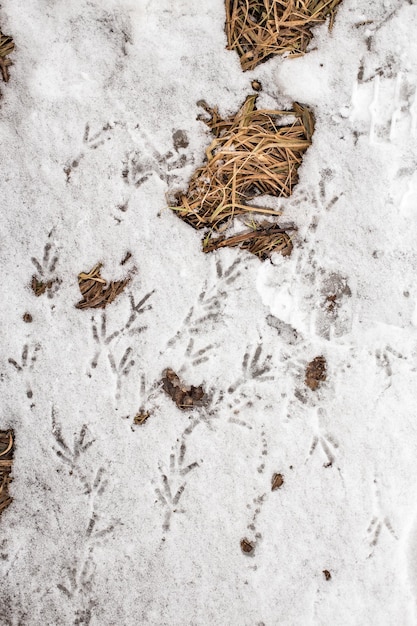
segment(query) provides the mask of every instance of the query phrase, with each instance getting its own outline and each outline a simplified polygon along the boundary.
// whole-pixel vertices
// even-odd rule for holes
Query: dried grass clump
[[[196,229],[208,228],[216,232],[235,217],[249,213],[277,216],[279,212],[264,207],[250,206],[246,203],[259,195],[289,197],[298,179],[297,172],[305,152],[310,145],[314,127],[314,116],[307,107],[294,102],[293,111],[265,110],[256,110],[257,95],[250,95],[236,114],[224,120],[220,117],[216,108],[211,108],[205,103],[200,103],[210,115],[210,119],[204,119],[215,137],[206,152],[206,163],[196,170],[192,177],[186,194],[179,198],[177,207],[173,207],[181,218]]]
[[[286,53],[290,56],[299,56],[305,53],[312,36],[311,28],[324,22],[330,16],[330,29],[333,24],[337,8],[342,0],[226,0],[226,32],[228,43],[227,49],[236,50],[239,55],[243,71],[254,69],[258,64],[264,62],[274,55]]]
[[[203,251],[207,253],[223,247],[238,247],[241,249],[246,250],[257,256],[263,261],[270,257],[272,253],[278,252],[285,256],[290,255],[292,251],[293,245],[290,237],[286,231],[295,229],[287,227],[284,229],[269,223],[267,225],[259,226],[254,224],[251,230],[228,237],[221,235],[216,238],[208,237],[203,243]]]
[[[13,431],[0,431],[0,515],[9,506],[12,501],[8,491],[8,487],[12,477],[10,476],[12,468],[14,447],[14,438]]]
[[[8,68],[12,63],[8,56],[14,49],[14,45],[12,37],[4,35],[0,30],[0,69],[2,76],[4,82],[8,82],[9,76]]]
[[[106,280],[102,278],[100,272],[102,264],[98,264],[88,273],[81,272],[78,276],[79,288],[83,297],[81,301],[75,305],[78,309],[95,308],[104,308],[113,301],[118,295],[122,293],[125,288],[130,281],[130,277],[120,281],[115,281],[108,284]]]

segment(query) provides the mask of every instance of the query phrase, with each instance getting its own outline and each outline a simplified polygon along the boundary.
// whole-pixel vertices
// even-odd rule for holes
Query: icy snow
[[[2,337],[0,429],[15,429],[13,502],[0,519],[0,622],[5,625],[136,625],[337,626],[417,624],[417,433],[415,407],[417,336],[416,166],[417,4],[408,0],[343,1],[331,34],[325,25],[318,27],[308,54],[298,59],[273,58],[251,73],[242,73],[237,55],[225,49],[223,0],[104,0],[2,0],[0,27],[16,41],[10,83],[1,85],[0,113],[3,232],[1,254],[3,296],[0,301]],[[208,129],[196,119],[201,98],[230,115],[243,103],[254,77],[263,83],[258,105],[281,108],[296,100],[313,106],[317,122],[313,142],[300,169],[300,181],[291,199],[267,201],[298,226],[292,256],[262,263],[244,252],[229,249],[205,256],[200,250],[200,236],[168,210],[169,194],[185,188],[209,141]],[[102,261],[104,278],[119,279],[132,272],[130,288],[104,311],[79,311],[77,274],[90,268]],[[182,413],[157,385],[165,367],[172,367],[189,384],[203,384],[212,396],[210,407]],[[51,294],[35,298],[30,288],[34,258],[61,281]],[[316,393],[305,388],[305,364],[320,354],[328,360],[328,379]],[[152,413],[145,426],[134,426],[133,418],[141,406]],[[173,132],[185,131],[190,145],[174,150]],[[243,536],[256,543],[253,557],[242,553],[239,543]],[[271,493],[271,477],[276,471],[284,475],[284,486]],[[126,329],[134,307],[150,292],[149,298]],[[327,296],[337,294],[338,306],[329,311]],[[26,310],[34,317],[30,325],[21,320]],[[133,256],[125,266],[119,264],[129,250]]]

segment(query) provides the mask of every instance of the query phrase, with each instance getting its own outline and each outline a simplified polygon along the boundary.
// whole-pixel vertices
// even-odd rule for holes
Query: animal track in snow
[[[186,165],[187,157],[184,151],[189,144],[186,132],[181,130],[173,131],[172,138],[173,149],[161,154],[150,142],[147,138],[143,137],[143,146],[142,150],[134,150],[126,155],[123,165],[122,177],[127,184],[137,187],[142,186],[151,176],[156,175],[158,178],[169,186],[179,178],[179,171]]]
[[[309,456],[311,457],[315,451],[318,445],[320,447],[327,458],[327,462],[322,466],[327,468],[333,466],[335,459],[335,454],[338,448],[338,444],[331,435],[327,434],[326,435],[314,435],[312,443],[309,452]]]
[[[260,389],[260,385],[274,379],[272,373],[271,354],[267,354],[266,358],[262,356],[263,347],[260,343],[257,347],[248,346],[242,360],[241,371],[235,382],[231,384],[227,390],[227,406],[233,413],[228,421],[251,430],[253,426],[241,418],[242,411],[247,407],[252,407],[255,400],[261,400]]]
[[[81,467],[82,457],[95,441],[91,439],[86,441],[88,430],[87,424],[83,425],[78,435],[74,435],[74,441],[72,446],[66,442],[62,434],[61,427],[58,422],[56,412],[52,407],[51,420],[52,418],[52,434],[55,440],[56,446],[54,449],[61,462],[68,466],[70,475],[76,474],[83,484],[84,488],[88,487],[88,483],[85,480]]]
[[[396,70],[392,71],[390,66],[379,68],[368,77],[361,65],[358,74],[358,79],[354,85],[352,96],[352,106],[350,116],[350,120],[357,136],[367,134],[371,144],[391,143],[400,146],[410,138],[417,138],[417,98],[415,81],[407,74]]]
[[[257,521],[260,514],[262,510],[262,508],[267,496],[266,492],[260,495],[253,498],[251,504],[247,505],[248,510],[252,512],[252,516],[246,528],[253,533],[254,543],[262,539],[262,534],[257,531]]]
[[[194,430],[200,423],[204,423],[210,430],[214,430],[214,421],[219,419],[219,414],[224,398],[224,394],[222,390],[209,389],[206,393],[206,399],[204,405],[200,407],[190,415],[190,423],[186,428],[182,434],[182,439],[184,440],[191,435]]]
[[[55,271],[58,261],[58,254],[53,254],[51,255],[53,248],[52,244],[48,242],[45,246],[42,260],[40,262],[36,257],[32,257],[31,260],[37,271],[32,277],[31,287],[36,296],[39,296],[46,292],[49,298],[52,298],[59,288],[61,281],[55,276]]]
[[[346,276],[339,272],[328,269],[319,265],[314,248],[314,240],[307,245],[312,248],[299,255],[290,273],[276,270],[264,265],[259,269],[257,286],[263,301],[270,309],[271,314],[267,319],[269,325],[277,329],[278,333],[285,343],[295,346],[302,344],[303,336],[315,335],[330,341],[337,339],[351,333],[354,319],[352,291]]]
[[[265,469],[265,457],[267,456],[268,452],[268,446],[265,432],[263,431],[262,430],[261,437],[262,448],[261,453],[261,462],[257,469],[258,473],[263,473]]]
[[[94,354],[90,364],[92,370],[96,369],[103,349],[106,349],[111,369],[117,378],[116,400],[120,397],[121,377],[130,372],[121,370],[126,370],[126,364],[125,362],[120,370],[121,362],[117,365],[116,358],[113,351],[110,347],[116,339],[120,339],[124,336],[135,336],[145,331],[149,327],[146,325],[135,325],[134,323],[139,316],[152,309],[152,305],[147,302],[154,292],[153,290],[144,296],[136,303],[133,294],[129,294],[130,312],[127,322],[118,329],[109,333],[107,327],[107,316],[105,312],[101,312],[101,316],[93,315],[91,319],[92,325],[92,334],[96,346]],[[128,347],[125,352],[128,358],[133,351],[132,347]],[[91,377],[91,372],[88,368],[87,375]]]
[[[367,531],[369,538],[371,547],[375,547],[377,545],[381,531],[385,527],[394,538],[397,538],[389,520],[386,517],[384,518],[373,517]]]
[[[263,349],[262,345],[258,345],[251,355],[252,348],[249,346],[243,357],[242,364],[242,375],[228,388],[228,393],[232,394],[249,381],[253,381],[260,383],[272,380],[274,377],[270,374],[272,366],[271,361],[272,355],[267,355],[262,361],[262,353]]]
[[[106,537],[115,529],[116,525],[120,524],[120,520],[106,520],[105,513],[98,513],[98,507],[97,496],[101,496],[107,487],[107,480],[103,478],[105,468],[99,468],[89,491],[84,491],[84,495],[89,495],[86,509],[89,513],[83,532],[78,533],[77,545],[74,551],[74,556],[72,565],[64,570],[65,578],[62,583],[56,584],[57,588],[70,602],[72,607],[75,611],[75,619],[74,624],[89,624],[92,617],[92,610],[95,604],[92,595],[96,569],[96,564],[94,556],[95,547],[102,545]]]
[[[118,122],[104,124],[100,129],[94,132],[91,132],[90,123],[87,122],[84,130],[83,143],[85,149],[76,157],[67,162],[64,167],[64,172],[66,176],[66,182],[69,183],[71,179],[72,172],[79,166],[81,161],[85,155],[85,151],[91,150],[95,150],[111,139],[111,133],[117,125],[121,124]]]
[[[273,379],[273,376],[268,375],[271,369],[270,360],[271,362],[271,355],[267,355],[263,361],[261,361],[262,349],[262,345],[258,345],[252,355],[250,355],[251,348],[249,346],[243,357],[242,364],[242,376],[236,380],[234,384],[229,387],[228,392],[232,393],[240,386],[248,380],[254,380],[256,379],[260,382],[262,382]]]
[[[229,267],[224,268],[220,260],[216,261],[216,276],[215,280],[208,284],[206,283],[199,295],[196,304],[191,306],[181,326],[174,336],[167,342],[167,348],[173,347],[187,335],[194,335],[204,331],[206,325],[210,322],[214,323],[221,319],[225,299],[230,292],[229,288],[237,279],[241,274],[239,266],[241,262],[241,258],[236,258]]]
[[[30,381],[30,374],[33,369],[37,359],[37,355],[41,347],[40,344],[36,343],[31,348],[27,343],[23,347],[20,362],[19,362],[12,358],[9,358],[8,361],[16,370],[20,374],[25,374],[25,372],[27,376],[26,383],[26,395],[30,400],[33,396],[33,392],[31,388]]]
[[[380,539],[381,532],[385,529],[394,539],[399,540],[392,525],[388,517],[383,510],[381,499],[381,494],[378,485],[378,480],[376,476],[373,481],[374,489],[374,514],[367,529],[367,540],[371,549],[371,551],[367,558],[372,556],[377,545]]]
[[[98,366],[98,360],[103,346],[108,346],[120,333],[119,329],[115,331],[109,335],[107,333],[107,320],[106,313],[102,311],[101,316],[101,322],[99,326],[95,316],[93,315],[91,319],[92,323],[92,332],[94,340],[97,346],[94,356],[91,362],[91,368],[94,369]]]
[[[115,394],[116,402],[120,399],[121,395],[121,387],[123,378],[127,376],[135,363],[134,359],[130,358],[133,352],[133,348],[127,347],[122,356],[117,363],[112,352],[109,352],[108,356],[112,372],[116,377],[116,392]]]
[[[347,278],[343,275],[337,272],[330,272],[323,270],[319,271],[318,286],[321,299],[319,305],[315,310],[315,328],[318,335],[329,340],[342,336],[351,332],[352,326],[352,305],[350,301],[352,294]]]
[[[165,510],[162,529],[167,532],[170,528],[171,518],[174,513],[185,513],[185,509],[179,509],[178,506],[183,493],[188,483],[183,478],[190,472],[199,466],[199,462],[193,462],[187,465],[185,460],[186,448],[186,444],[183,440],[179,445],[177,451],[171,453],[170,457],[168,470],[166,470],[161,461],[158,465],[160,473],[161,486],[155,489],[158,500]]]
[[[183,363],[177,373],[182,376],[188,372],[193,370],[200,365],[209,361],[210,355],[215,347],[212,343],[199,348],[195,349],[195,338],[190,337],[184,352]]]
[[[333,436],[328,433],[323,433],[320,424],[320,417],[325,415],[324,410],[320,408],[314,411],[316,422],[316,433],[313,437],[308,456],[305,462],[306,464],[319,447],[327,459],[327,460],[323,465],[323,467],[328,468],[333,466],[336,460],[337,452],[339,445]]]
[[[254,497],[251,502],[247,505],[247,509],[251,512],[251,518],[247,525],[247,528],[250,532],[250,539],[249,543],[253,546],[253,550],[249,551],[253,555],[257,543],[262,539],[262,534],[257,530],[258,524],[258,520],[268,496],[268,491],[265,491],[259,495]],[[261,442],[261,448],[259,456],[259,464],[257,468],[257,472],[264,475],[266,458],[268,454],[268,448],[266,434],[263,429],[260,436]],[[243,552],[247,551],[242,548]]]

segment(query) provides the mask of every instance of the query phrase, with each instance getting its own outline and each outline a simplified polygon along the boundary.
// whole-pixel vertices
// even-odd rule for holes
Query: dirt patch
[[[84,298],[74,306],[79,309],[94,308],[104,308],[109,304],[114,301],[117,296],[121,294],[130,281],[130,277],[120,281],[116,281],[108,282],[101,277],[101,271],[102,263],[95,265],[88,273],[82,272],[78,275],[79,290]]]
[[[330,16],[329,29],[333,26],[336,10],[342,0],[226,0],[226,23],[225,28],[228,42],[227,49],[234,50],[238,53],[243,71],[252,70],[259,64],[278,54],[294,57],[304,54],[313,35],[311,28],[324,22]]]
[[[14,434],[12,430],[7,431],[0,431],[0,514],[11,504],[12,500],[9,494],[8,487],[11,481],[11,476],[14,448]]]
[[[318,356],[313,359],[306,367],[305,384],[313,391],[317,390],[321,383],[326,380],[327,365],[326,360],[323,356]]]
[[[180,409],[184,410],[191,409],[195,406],[201,405],[205,397],[205,393],[202,386],[198,386],[198,387],[186,385],[182,382],[178,376],[172,369],[169,368],[165,370],[161,383],[164,390],[171,398]]]

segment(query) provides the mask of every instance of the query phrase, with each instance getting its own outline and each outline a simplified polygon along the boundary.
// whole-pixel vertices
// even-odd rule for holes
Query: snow
[[[16,440],[11,505],[0,519],[0,622],[6,625],[220,625],[259,626],[417,624],[417,432],[415,416],[417,304],[416,199],[417,6],[415,2],[343,0],[331,34],[325,25],[317,28],[308,54],[295,60],[275,58],[244,75],[236,53],[226,50],[223,1],[63,0],[3,0],[0,13],[1,32],[13,35],[16,46],[9,84],[1,84],[0,112],[3,236],[0,252],[3,285],[0,429],[14,428]],[[267,200],[298,227],[292,255],[263,262],[237,249],[202,255],[200,236],[168,210],[169,195],[185,187],[210,140],[207,127],[196,119],[201,98],[230,115],[243,103],[254,77],[263,83],[258,105],[281,108],[297,100],[314,107],[317,129],[299,172],[301,179],[291,198]],[[102,312],[74,308],[80,297],[76,275],[100,262],[106,280],[133,276],[129,288]],[[165,367],[172,367],[187,384],[202,385],[213,394],[210,407],[181,412],[158,385]],[[327,381],[314,393],[304,385],[305,365],[319,354],[328,360]],[[46,277],[59,277],[52,292],[36,299],[29,285],[36,270],[31,258],[39,260]],[[145,425],[135,426],[132,419],[142,406],[152,413]],[[173,132],[185,131],[190,145],[174,150]],[[243,536],[256,544],[253,556],[243,554],[239,545]],[[284,475],[284,485],[272,493],[271,478],[276,471]],[[130,325],[131,308],[151,294]],[[338,306],[331,312],[325,298],[337,293]],[[34,317],[30,325],[21,320],[26,311]],[[128,348],[132,364],[122,362]],[[128,250],[133,258],[120,266]]]

